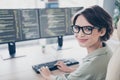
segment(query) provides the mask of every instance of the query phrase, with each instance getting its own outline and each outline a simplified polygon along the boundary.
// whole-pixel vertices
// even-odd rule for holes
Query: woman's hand
[[[69,67],[65,64],[64,63],[63,61],[59,61],[55,64],[58,68],[58,69],[64,72],[70,73],[74,71],[76,69],[73,69]]]
[[[44,66],[40,69],[40,73],[44,79],[45,77],[46,80],[50,80],[51,76],[51,73],[49,69],[47,68],[49,67],[44,67]]]

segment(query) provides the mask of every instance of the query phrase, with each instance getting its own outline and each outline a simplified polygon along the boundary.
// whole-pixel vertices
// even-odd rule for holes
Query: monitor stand
[[[59,36],[57,37],[58,41],[57,39],[58,43],[57,51],[62,50],[70,49],[72,47],[66,47],[66,45],[63,46],[63,36]]]
[[[57,50],[61,50],[63,45],[63,36],[58,36],[58,46]]]
[[[2,59],[3,57],[3,60],[8,60],[10,59],[23,57],[26,55],[17,55],[16,57],[16,47],[15,42],[8,42],[8,46],[9,56],[7,56],[3,55]]]
[[[57,48],[54,44],[52,47],[54,49],[58,51],[63,50],[71,49],[72,47],[64,45],[63,47],[63,36],[58,36],[57,39]]]

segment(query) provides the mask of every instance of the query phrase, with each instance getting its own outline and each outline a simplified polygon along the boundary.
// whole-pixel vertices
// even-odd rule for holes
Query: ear
[[[100,31],[101,35],[100,33],[100,36],[104,36],[106,32],[106,28],[102,28]]]

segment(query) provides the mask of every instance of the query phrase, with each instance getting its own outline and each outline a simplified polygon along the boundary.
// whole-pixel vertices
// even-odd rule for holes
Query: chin
[[[80,46],[83,47],[87,47],[86,44],[79,43]]]

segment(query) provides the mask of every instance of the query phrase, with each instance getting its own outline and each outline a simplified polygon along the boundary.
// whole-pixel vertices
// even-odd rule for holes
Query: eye
[[[80,27],[76,25],[72,25],[71,28],[72,26],[72,30],[74,33],[78,33],[80,29]]]
[[[74,26],[75,29],[78,29],[78,26]]]
[[[79,30],[79,26],[75,26],[73,27],[75,30]]]
[[[84,26],[84,30],[89,31],[90,31],[95,27],[88,26]]]

